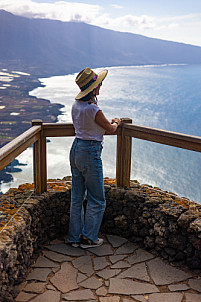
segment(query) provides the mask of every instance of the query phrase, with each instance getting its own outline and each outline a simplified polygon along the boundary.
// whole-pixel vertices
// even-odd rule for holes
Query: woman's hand
[[[113,119],[112,120],[112,124],[116,123],[118,126],[121,124],[121,119],[115,118]]]

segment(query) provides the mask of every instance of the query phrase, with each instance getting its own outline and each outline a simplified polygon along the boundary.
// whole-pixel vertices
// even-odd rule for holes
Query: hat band
[[[98,76],[96,73],[91,80],[85,85],[81,87],[80,86],[81,91],[83,91],[87,89],[89,87],[95,82],[98,77]]]

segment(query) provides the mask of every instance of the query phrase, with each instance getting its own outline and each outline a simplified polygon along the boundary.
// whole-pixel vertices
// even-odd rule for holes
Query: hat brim
[[[75,99],[78,100],[82,98],[94,90],[105,78],[108,72],[108,70],[104,70],[99,73],[98,72],[98,76],[96,80],[96,81],[93,82],[88,88],[83,91],[79,91],[81,92],[77,95]]]

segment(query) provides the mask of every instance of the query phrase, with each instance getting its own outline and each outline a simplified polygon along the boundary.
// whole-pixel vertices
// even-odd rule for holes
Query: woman
[[[75,130],[76,136],[71,148],[70,155],[70,161],[72,176],[71,205],[70,212],[70,219],[68,241],[73,247],[79,247],[86,248],[99,246],[103,244],[103,239],[97,237],[102,220],[106,204],[105,200],[103,174],[101,157],[103,136],[105,132],[113,134],[121,123],[121,119],[114,118],[111,123],[107,119],[97,104],[97,100],[102,82],[109,71],[105,70],[97,74],[89,68],[84,68],[77,76],[75,81],[81,90],[72,106],[72,118]],[[87,201],[85,216],[84,214],[83,203],[86,195]]]

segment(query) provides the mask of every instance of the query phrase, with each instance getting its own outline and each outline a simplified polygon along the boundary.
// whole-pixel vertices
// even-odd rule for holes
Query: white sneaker
[[[72,247],[77,248],[80,246],[79,242],[69,242],[69,243]]]
[[[81,236],[80,243],[80,247],[84,249],[97,247],[101,246],[104,242],[105,241],[101,238],[98,238],[98,240],[94,242],[91,240],[83,236]]]
[[[78,242],[73,242],[69,241],[67,237],[64,239],[64,241],[65,243],[75,248],[79,247],[80,245],[80,243]]]

